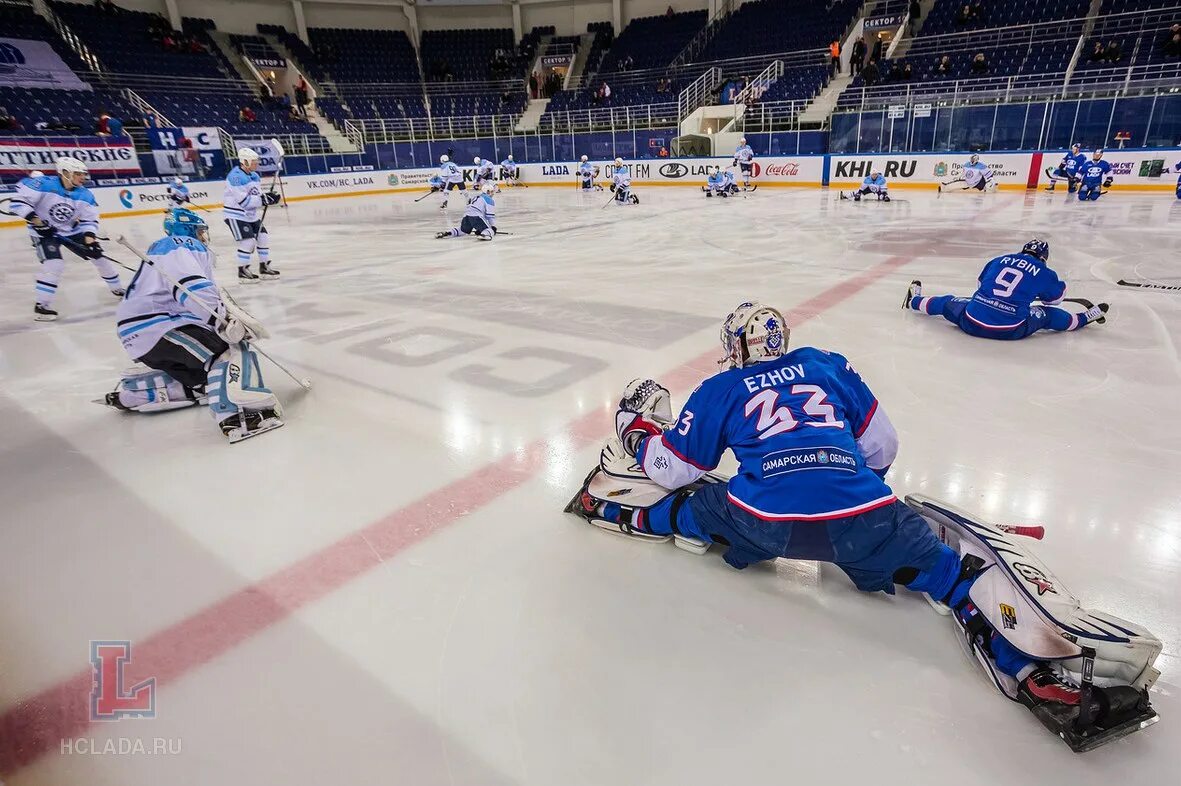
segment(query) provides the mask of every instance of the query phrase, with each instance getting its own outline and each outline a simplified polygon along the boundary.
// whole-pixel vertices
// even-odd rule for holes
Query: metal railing
[[[744,104],[760,99],[765,92],[784,74],[785,68],[783,61],[776,60],[765,69],[740,91],[735,96],[732,103],[739,104]]]
[[[512,134],[519,118],[517,115],[487,115],[483,116],[457,116],[402,118],[371,118],[346,121],[346,135],[358,148],[363,148],[366,142],[386,143],[396,141],[434,141],[448,139],[507,136]]]
[[[176,125],[162,113],[133,90],[129,88],[124,88],[121,92],[124,97],[128,102],[142,113],[145,118],[155,114],[161,125],[168,127],[173,127]]]
[[[798,117],[808,107],[809,101],[803,100],[784,100],[757,104],[746,107],[746,111],[736,118],[737,122],[732,130],[750,132],[785,131],[799,130]]]
[[[563,110],[545,113],[539,122],[538,129],[539,133],[562,133],[643,129],[674,126],[680,121],[679,104],[665,103],[578,110]]]
[[[722,70],[716,67],[711,67],[679,93],[677,106],[679,118],[684,118],[707,101],[721,84],[722,80]]]

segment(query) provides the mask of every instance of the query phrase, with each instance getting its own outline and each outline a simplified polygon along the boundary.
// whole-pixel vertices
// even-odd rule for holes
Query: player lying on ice
[[[165,215],[165,237],[150,245],[117,310],[117,335],[128,355],[146,368],[126,372],[114,391],[107,394],[104,403],[119,410],[152,413],[207,403],[214,419],[231,444],[283,425],[281,405],[264,383],[256,353],[251,350],[248,342],[268,336],[260,323],[222,297],[213,275],[214,258],[207,248],[208,226],[201,216],[184,208],[174,208]]]
[[[985,266],[978,278],[979,287],[971,298],[950,295],[923,297],[921,281],[912,281],[902,307],[933,316],[941,316],[972,336],[1001,340],[1015,340],[1027,337],[1040,330],[1073,331],[1091,324],[1103,324],[1109,307],[1105,302],[1095,305],[1078,298],[1068,300],[1084,306],[1086,311],[1078,313],[1054,307],[1065,300],[1066,285],[1048,265],[1050,250],[1048,243],[1034,238],[1026,243],[1020,253],[1007,254],[993,259]]]
[[[742,303],[726,318],[721,331],[724,370],[701,383],[674,420],[668,391],[652,380],[635,380],[626,389],[615,418],[616,434],[566,510],[610,531],[641,539],[675,542],[684,549],[703,554],[712,544],[725,547],[724,561],[738,569],[776,557],[834,562],[862,591],[894,593],[896,584],[928,595],[933,606],[952,617],[990,679],[1008,698],[1022,703],[1075,750],[1086,750],[1156,721],[1146,690],[1160,674],[1152,667],[1161,643],[1141,626],[1084,608],[1015,536],[938,502],[914,495],[901,503],[883,479],[899,448],[896,432],[875,395],[843,356],[806,346],[788,351],[789,332],[779,311],[757,303]],[[727,481],[710,473],[728,448],[738,458],[739,472]],[[933,526],[946,532],[946,542],[935,536]]]

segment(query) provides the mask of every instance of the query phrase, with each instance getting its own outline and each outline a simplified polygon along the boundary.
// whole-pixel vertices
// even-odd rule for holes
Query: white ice
[[[312,201],[267,216],[280,283],[236,284],[232,239],[211,215],[222,280],[273,332],[267,351],[315,383],[309,394],[268,364],[263,369],[286,409],[286,427],[230,448],[204,410],[128,416],[95,404],[130,364],[114,335],[114,302],[87,262],[69,262],[54,324],[32,321],[34,260],[23,230],[0,230],[0,739],[6,785],[413,784],[564,786],[815,783],[940,784],[1174,783],[1181,758],[1181,551],[1180,294],[1118,288],[1119,277],[1178,284],[1180,205],[1169,195],[1114,194],[1085,205],[1064,194],[943,195],[899,191],[893,204],[836,202],[830,191],[761,189],[747,198],[708,200],[690,189],[638,188],[639,206],[600,208],[609,195],[532,187],[497,198],[502,236],[490,243],[432,238],[462,214],[404,195]],[[951,624],[914,595],[860,594],[836,568],[798,561],[734,571],[719,559],[610,536],[560,512],[596,459],[620,389],[638,374],[669,379],[678,402],[710,371],[721,317],[749,297],[794,310],[792,344],[831,348],[852,358],[898,427],[903,447],[888,479],[899,494],[922,491],[1000,522],[1045,524],[1039,554],[1088,605],[1146,624],[1164,642],[1155,726],[1090,754],[1074,755],[1022,708],[996,695],[961,651]],[[945,322],[898,309],[908,281],[922,278],[928,293],[970,293],[984,261],[1036,235],[1047,238],[1072,295],[1113,304],[1108,324],[1009,344],[970,339]],[[129,675],[158,678],[157,718],[85,725],[90,639],[131,640]],[[100,747],[109,738],[180,740],[178,755],[87,755],[61,747],[61,733]],[[103,231],[146,245],[161,234],[159,217],[106,220]],[[22,710],[41,702],[36,721],[57,735],[23,759],[13,748],[38,742]],[[133,259],[112,241],[111,256]]]

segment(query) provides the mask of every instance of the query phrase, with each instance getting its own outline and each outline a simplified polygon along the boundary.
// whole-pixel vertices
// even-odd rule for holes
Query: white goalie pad
[[[1142,626],[1105,613],[1082,608],[1077,598],[1022,541],[1027,539],[977,518],[946,503],[913,493],[905,498],[906,504],[926,519],[943,542],[963,555],[972,554],[982,559],[987,567],[969,590],[969,598],[993,629],[1030,659],[1053,661],[1077,682],[1082,679],[1084,648],[1094,650],[1094,684],[1101,686],[1130,686],[1139,690],[1150,688],[1160,673],[1153,665],[1162,648],[1161,642]]]
[[[643,509],[651,507],[673,493],[648,478],[633,457],[628,455],[617,437],[612,437],[605,444],[600,455],[600,472],[589,483],[588,490],[595,498],[614,502],[631,507]]]

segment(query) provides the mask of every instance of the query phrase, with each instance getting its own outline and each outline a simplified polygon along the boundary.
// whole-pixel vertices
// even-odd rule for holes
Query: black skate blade
[[[1149,706],[1143,711],[1132,717],[1108,727],[1094,726],[1081,730],[1076,729],[1074,721],[1078,711],[1078,707],[1068,707],[1060,704],[1046,703],[1030,709],[1032,713],[1046,728],[1059,737],[1077,754],[1095,749],[1144,729],[1160,720],[1158,714]]]

